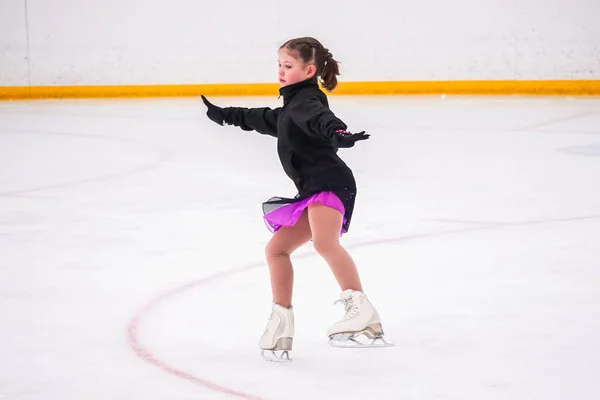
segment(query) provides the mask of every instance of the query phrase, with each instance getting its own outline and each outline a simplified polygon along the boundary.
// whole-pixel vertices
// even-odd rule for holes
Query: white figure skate
[[[273,304],[272,311],[264,332],[259,342],[262,357],[268,361],[291,361],[289,353],[292,349],[292,345],[294,332],[294,314],[292,308],[288,309],[278,304]]]
[[[332,346],[337,347],[363,348],[378,347],[385,347],[394,346],[394,344],[387,342],[383,336],[384,334],[379,314],[367,298],[362,292],[348,289],[341,293],[340,298],[334,304],[341,302],[344,304],[346,313],[341,320],[329,327],[327,333],[329,337],[328,343]],[[358,340],[363,336],[372,341]]]

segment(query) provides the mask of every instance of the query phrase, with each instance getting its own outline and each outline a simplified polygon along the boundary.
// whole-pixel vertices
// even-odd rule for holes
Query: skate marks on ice
[[[146,362],[159,368],[163,371],[209,390],[245,399],[260,399],[260,397],[254,396],[196,376],[191,373],[170,365],[167,361],[162,360],[155,356],[153,352],[144,346],[140,338],[140,324],[156,308],[162,303],[184,294],[200,286],[212,284],[220,279],[229,277],[264,267],[264,262],[260,261],[240,267],[214,274],[173,289],[158,295],[136,311],[127,326],[127,342],[137,356]],[[600,215],[585,215],[573,217],[531,220],[519,222],[501,223],[494,223],[413,235],[408,235],[397,237],[391,237],[362,242],[347,246],[350,249],[355,249],[389,243],[398,243],[420,239],[441,237],[446,235],[463,234],[524,226],[575,222],[583,220],[600,219]],[[312,253],[298,254],[295,258],[306,258],[316,256]]]
[[[148,161],[134,165],[109,173],[104,172],[93,176],[74,177],[69,180],[50,182],[46,184],[32,187],[18,188],[11,189],[0,192],[0,197],[7,197],[30,196],[30,194],[48,190],[58,189],[105,181],[115,179],[146,172],[158,168],[173,158],[171,151],[166,148],[142,141],[138,140],[107,135],[75,132],[14,129],[1,129],[0,134],[5,135],[15,135],[23,137],[34,135],[34,137],[39,135],[74,140],[83,140],[89,142],[94,140],[103,142],[107,144],[112,143],[119,144],[132,145],[139,151],[147,154]]]

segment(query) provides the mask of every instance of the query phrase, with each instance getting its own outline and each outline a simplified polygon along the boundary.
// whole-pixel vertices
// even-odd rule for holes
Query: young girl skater
[[[342,319],[330,326],[327,332],[330,344],[338,346],[341,341],[358,343],[354,337],[363,334],[374,340],[382,338],[383,332],[379,315],[364,293],[356,266],[352,258],[340,244],[339,237],[349,229],[357,190],[353,173],[337,154],[337,149],[353,147],[356,142],[370,138],[364,131],[354,134],[347,131],[347,126],[330,111],[326,95],[319,89],[318,76],[325,90],[332,91],[337,85],[338,63],[321,43],[313,38],[305,37],[288,40],[279,48],[279,70],[280,94],[283,98],[283,106],[275,109],[263,108],[217,107],[202,96],[209,118],[220,125],[226,124],[276,137],[278,154],[284,171],[296,186],[298,193],[294,198],[273,197],[263,204],[264,218],[273,235],[265,250],[269,268],[273,300],[272,312],[259,344],[263,354],[268,349],[275,360],[288,360],[294,333],[294,317],[292,305],[293,281],[294,274],[290,256],[295,250],[311,240],[317,253],[323,257],[331,269],[342,291],[339,301],[344,304],[346,313]]]

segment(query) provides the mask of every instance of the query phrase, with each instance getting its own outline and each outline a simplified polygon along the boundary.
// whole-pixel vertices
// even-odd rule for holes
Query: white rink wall
[[[180,84],[276,82],[277,47],[289,38],[307,35],[318,37],[342,63],[342,81],[357,81],[575,79],[600,79],[600,0],[423,0],[418,2],[405,0],[378,0],[367,2],[305,0],[296,2],[235,0],[218,2],[187,0],[158,1],[154,0],[0,0],[0,86]]]

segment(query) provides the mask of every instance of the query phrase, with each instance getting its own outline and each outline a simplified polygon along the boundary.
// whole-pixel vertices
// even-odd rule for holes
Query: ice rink
[[[333,304],[340,292],[331,272],[308,243],[294,256],[296,334],[291,363],[268,363],[261,359],[257,343],[271,311],[271,297],[263,248],[271,236],[262,219],[261,202],[275,195],[292,196],[297,192],[279,165],[274,138],[210,122],[200,99],[83,100],[0,102],[0,400],[308,399],[497,400],[596,400],[600,393],[600,98],[532,97],[329,97],[332,109],[354,131],[366,130],[372,138],[339,153],[353,170],[359,186],[351,230],[341,239],[357,262],[366,292],[380,312],[386,336],[396,347],[377,349],[337,349],[327,345],[326,327],[343,316],[343,306]],[[208,99],[221,106],[279,106],[282,100],[274,97]]]

